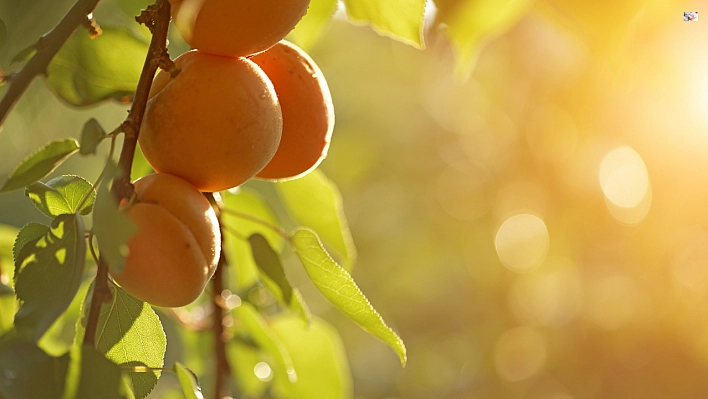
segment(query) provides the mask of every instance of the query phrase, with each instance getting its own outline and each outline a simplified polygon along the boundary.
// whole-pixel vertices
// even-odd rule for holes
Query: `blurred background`
[[[294,278],[314,312],[334,324],[342,336],[350,364],[356,399],[483,399],[700,398],[708,391],[708,150],[708,5],[704,1],[632,0],[623,2],[539,0],[509,29],[485,39],[468,80],[456,75],[454,54],[438,24],[435,6],[429,4],[426,50],[418,50],[336,18],[309,51],[324,72],[333,95],[337,121],[330,152],[320,168],[339,186],[359,257],[353,274],[363,291],[408,346],[408,365],[403,370],[393,352],[332,309],[298,274]],[[52,138],[77,137],[85,120],[94,116],[106,127],[117,126],[125,117],[126,104],[108,103],[88,109],[68,109],[37,79],[0,131],[0,177],[4,178],[23,157]],[[0,222],[18,226],[43,218],[19,192],[0,195]],[[58,171],[96,177],[103,162],[99,158],[73,158]],[[683,22],[684,11],[699,11],[698,22]],[[12,50],[0,49],[4,69]]]

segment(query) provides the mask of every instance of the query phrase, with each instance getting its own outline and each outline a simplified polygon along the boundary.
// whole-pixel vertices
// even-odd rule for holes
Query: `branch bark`
[[[111,192],[118,202],[131,197],[133,192],[130,176],[140,128],[145,110],[152,81],[159,65],[165,62],[165,58],[169,59],[166,46],[167,35],[170,18],[170,3],[166,0],[157,0],[154,4],[148,7],[136,20],[147,25],[153,34],[138,84],[135,96],[127,118],[121,126],[124,133],[124,139],[118,165],[121,174],[113,180]],[[85,344],[95,346],[96,332],[101,305],[111,299],[111,294],[108,285],[108,264],[101,255],[97,265],[97,272],[84,339]]]
[[[78,26],[82,25],[89,21],[88,15],[91,14],[100,0],[78,0],[56,26],[49,32],[40,38],[36,45],[37,49],[35,54],[20,71],[15,74],[10,81],[10,87],[0,102],[0,125],[2,125],[7,115],[35,77],[40,74],[46,74],[46,68],[56,54]]]

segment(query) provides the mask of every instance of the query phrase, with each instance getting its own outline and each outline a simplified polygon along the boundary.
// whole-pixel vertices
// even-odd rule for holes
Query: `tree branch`
[[[10,86],[0,103],[0,125],[2,125],[7,115],[35,77],[40,74],[46,74],[46,68],[58,51],[76,29],[89,21],[88,16],[94,9],[100,0],[78,0],[57,25],[51,31],[40,38],[36,45],[37,50],[35,54],[20,71],[15,74],[10,80]]]
[[[153,34],[144,65],[139,80],[134,99],[127,118],[121,126],[125,135],[118,165],[121,174],[115,178],[111,187],[111,192],[118,202],[131,197],[133,192],[130,176],[140,128],[148,99],[152,81],[159,65],[169,58],[166,47],[167,34],[170,18],[170,3],[166,0],[157,0],[155,4],[148,7],[136,20],[147,25]],[[101,305],[105,302],[110,301],[111,296],[108,284],[108,264],[101,255],[97,264],[97,272],[84,339],[84,343],[95,346],[95,337]]]

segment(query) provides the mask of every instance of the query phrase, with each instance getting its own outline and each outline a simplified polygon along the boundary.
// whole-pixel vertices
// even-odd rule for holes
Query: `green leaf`
[[[349,273],[330,257],[315,232],[306,228],[297,228],[292,236],[292,242],[295,250],[310,278],[318,289],[335,307],[365,330],[388,344],[398,355],[404,367],[406,362],[406,348],[399,336],[389,328],[358,287]]]
[[[137,367],[162,368],[166,349],[166,337],[159,319],[153,309],[147,304],[131,296],[119,287],[110,285],[112,293],[112,301],[102,305],[99,317],[96,340],[96,347],[99,352],[105,354],[108,359],[123,367]],[[152,391],[160,375],[159,369],[145,372],[128,372],[136,399],[143,399]]]
[[[29,197],[37,209],[49,217],[55,217],[64,214],[80,213],[81,215],[85,215],[91,212],[95,197],[95,192],[91,183],[79,176],[69,175],[63,175],[52,179],[46,183],[38,182],[32,184],[26,188],[25,195]],[[82,202],[87,195],[88,197],[82,206]]]
[[[20,51],[14,56],[10,62],[11,65],[17,63],[23,63],[28,61],[33,57],[36,52],[36,43]]]
[[[308,227],[318,232],[323,241],[332,248],[341,257],[343,266],[350,271],[356,259],[356,250],[343,209],[341,195],[335,184],[324,175],[321,171],[316,169],[307,175],[295,180],[276,183],[276,187],[283,203],[292,219],[300,225]]]
[[[197,377],[193,372],[177,361],[175,364],[176,373],[181,387],[186,399],[204,399]]]
[[[28,241],[18,249],[15,261],[16,266],[15,285],[16,296],[22,302],[15,318],[15,325],[18,331],[31,331],[35,340],[39,340],[51,325],[67,308],[76,294],[81,283],[85,260],[86,250],[83,223],[77,214],[58,216],[42,236]],[[41,229],[37,226],[30,224],[21,230],[16,242],[20,243],[31,236],[34,237]]]
[[[352,380],[343,344],[336,330],[322,319],[314,318],[310,328],[304,327],[298,318],[285,314],[281,314],[271,319],[270,324],[273,331],[278,335],[292,357],[294,367],[298,376],[298,380],[292,383],[283,377],[282,373],[276,372],[272,389],[276,397],[284,399],[317,398],[340,399],[352,399]]]
[[[83,345],[80,347],[76,347],[71,350],[69,363],[64,391],[63,399],[91,399],[95,398],[108,399],[118,399],[125,397],[120,394],[121,382],[121,372],[119,366],[105,358],[105,356],[92,347],[87,345]]]
[[[70,104],[78,106],[89,105],[111,98],[120,99],[127,96],[132,96],[137,84],[148,47],[146,43],[139,40],[126,30],[102,25],[103,33],[93,40],[83,29],[77,29],[52,60],[47,69],[47,83],[61,98]]]
[[[99,144],[107,135],[104,129],[96,119],[91,118],[84,124],[80,140],[80,154],[85,155],[95,155]]]
[[[93,231],[97,239],[100,253],[110,266],[112,272],[119,272],[122,270],[128,250],[127,244],[129,240],[137,230],[137,226],[129,219],[125,213],[120,211],[118,207],[118,203],[108,189],[108,179],[104,179],[104,182],[100,184],[96,198],[93,215]]]
[[[232,283],[236,289],[244,289],[254,284],[258,279],[258,269],[251,253],[250,245],[244,238],[256,233],[263,235],[268,241],[271,247],[280,252],[284,245],[284,239],[271,228],[253,220],[246,219],[241,215],[245,215],[249,218],[261,220],[279,229],[280,223],[275,213],[271,208],[256,191],[242,187],[236,194],[224,192],[223,200],[225,212],[222,213],[221,220],[225,235],[224,250],[228,258],[234,266],[235,272],[231,274]]]
[[[306,14],[289,34],[289,38],[293,39],[298,45],[304,49],[309,49],[321,35],[325,28],[329,23],[333,15],[337,9],[338,4],[337,0],[311,0]]]
[[[21,339],[15,339],[0,348],[0,394],[0,398],[7,399],[52,398],[58,398],[62,396],[64,381],[62,372],[68,364],[68,357],[59,362],[41,350],[33,342]]]
[[[261,398],[265,396],[264,392],[268,388],[269,382],[273,377],[270,375],[259,378],[254,371],[258,364],[267,360],[271,360],[257,346],[250,342],[238,338],[232,339],[227,343],[227,360],[231,367],[233,381],[234,385],[238,387],[244,398]]]
[[[348,17],[355,22],[371,25],[376,32],[417,48],[423,48],[423,24],[426,0],[344,0]]]
[[[436,0],[436,4],[438,8],[438,18],[445,26],[444,30],[454,49],[456,56],[456,73],[462,79],[467,79],[472,72],[479,54],[485,43],[509,30],[531,7],[533,0],[464,0],[460,1]]]
[[[282,343],[278,336],[273,332],[263,318],[251,304],[245,302],[233,309],[237,317],[241,322],[251,338],[264,350],[268,352],[273,358],[280,369],[285,371],[288,381],[294,381],[298,378],[293,367],[292,361],[286,347]]]
[[[286,275],[280,258],[276,251],[272,248],[265,237],[260,234],[256,233],[248,238],[255,261],[259,269],[261,280],[282,305],[293,310],[301,316],[306,325],[310,325],[311,317],[310,311],[298,290],[293,288]]]
[[[33,183],[46,176],[80,148],[76,139],[67,139],[59,141],[52,141],[26,158],[13,170],[8,179],[0,190],[0,192],[5,192],[24,187]]]

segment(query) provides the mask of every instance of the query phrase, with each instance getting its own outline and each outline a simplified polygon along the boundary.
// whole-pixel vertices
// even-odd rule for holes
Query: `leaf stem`
[[[116,138],[117,136],[113,134],[109,137],[111,137],[111,143],[108,156],[107,157],[107,161],[99,175],[93,185],[94,189],[98,187],[105,175],[105,173],[108,168],[108,166],[112,159],[114,154]],[[91,190],[85,194],[76,211],[77,215],[81,210],[86,202],[91,196],[94,191],[95,190]]]
[[[157,0],[135,19],[148,25],[153,34],[130,111],[126,120],[121,124],[120,128],[125,134],[118,165],[121,175],[115,178],[111,187],[111,192],[118,202],[131,197],[134,193],[133,187],[130,181],[131,168],[137,144],[138,136],[153,79],[158,67],[159,60],[165,57],[169,58],[166,46],[170,15],[170,3],[166,0]],[[85,344],[95,346],[96,331],[101,307],[104,302],[110,301],[111,295],[108,285],[108,265],[104,257],[100,256],[97,265],[97,271],[92,299],[84,339]]]
[[[254,222],[262,225],[270,229],[278,234],[283,237],[286,241],[291,242],[291,236],[280,228],[267,221],[257,217],[238,211],[221,207],[220,211],[232,215],[236,217]]]
[[[4,121],[7,115],[35,77],[40,74],[46,74],[46,68],[56,54],[77,27],[85,23],[100,0],[78,0],[61,20],[51,31],[40,38],[36,45],[37,51],[22,69],[12,76],[8,90],[0,102],[0,126]]]

